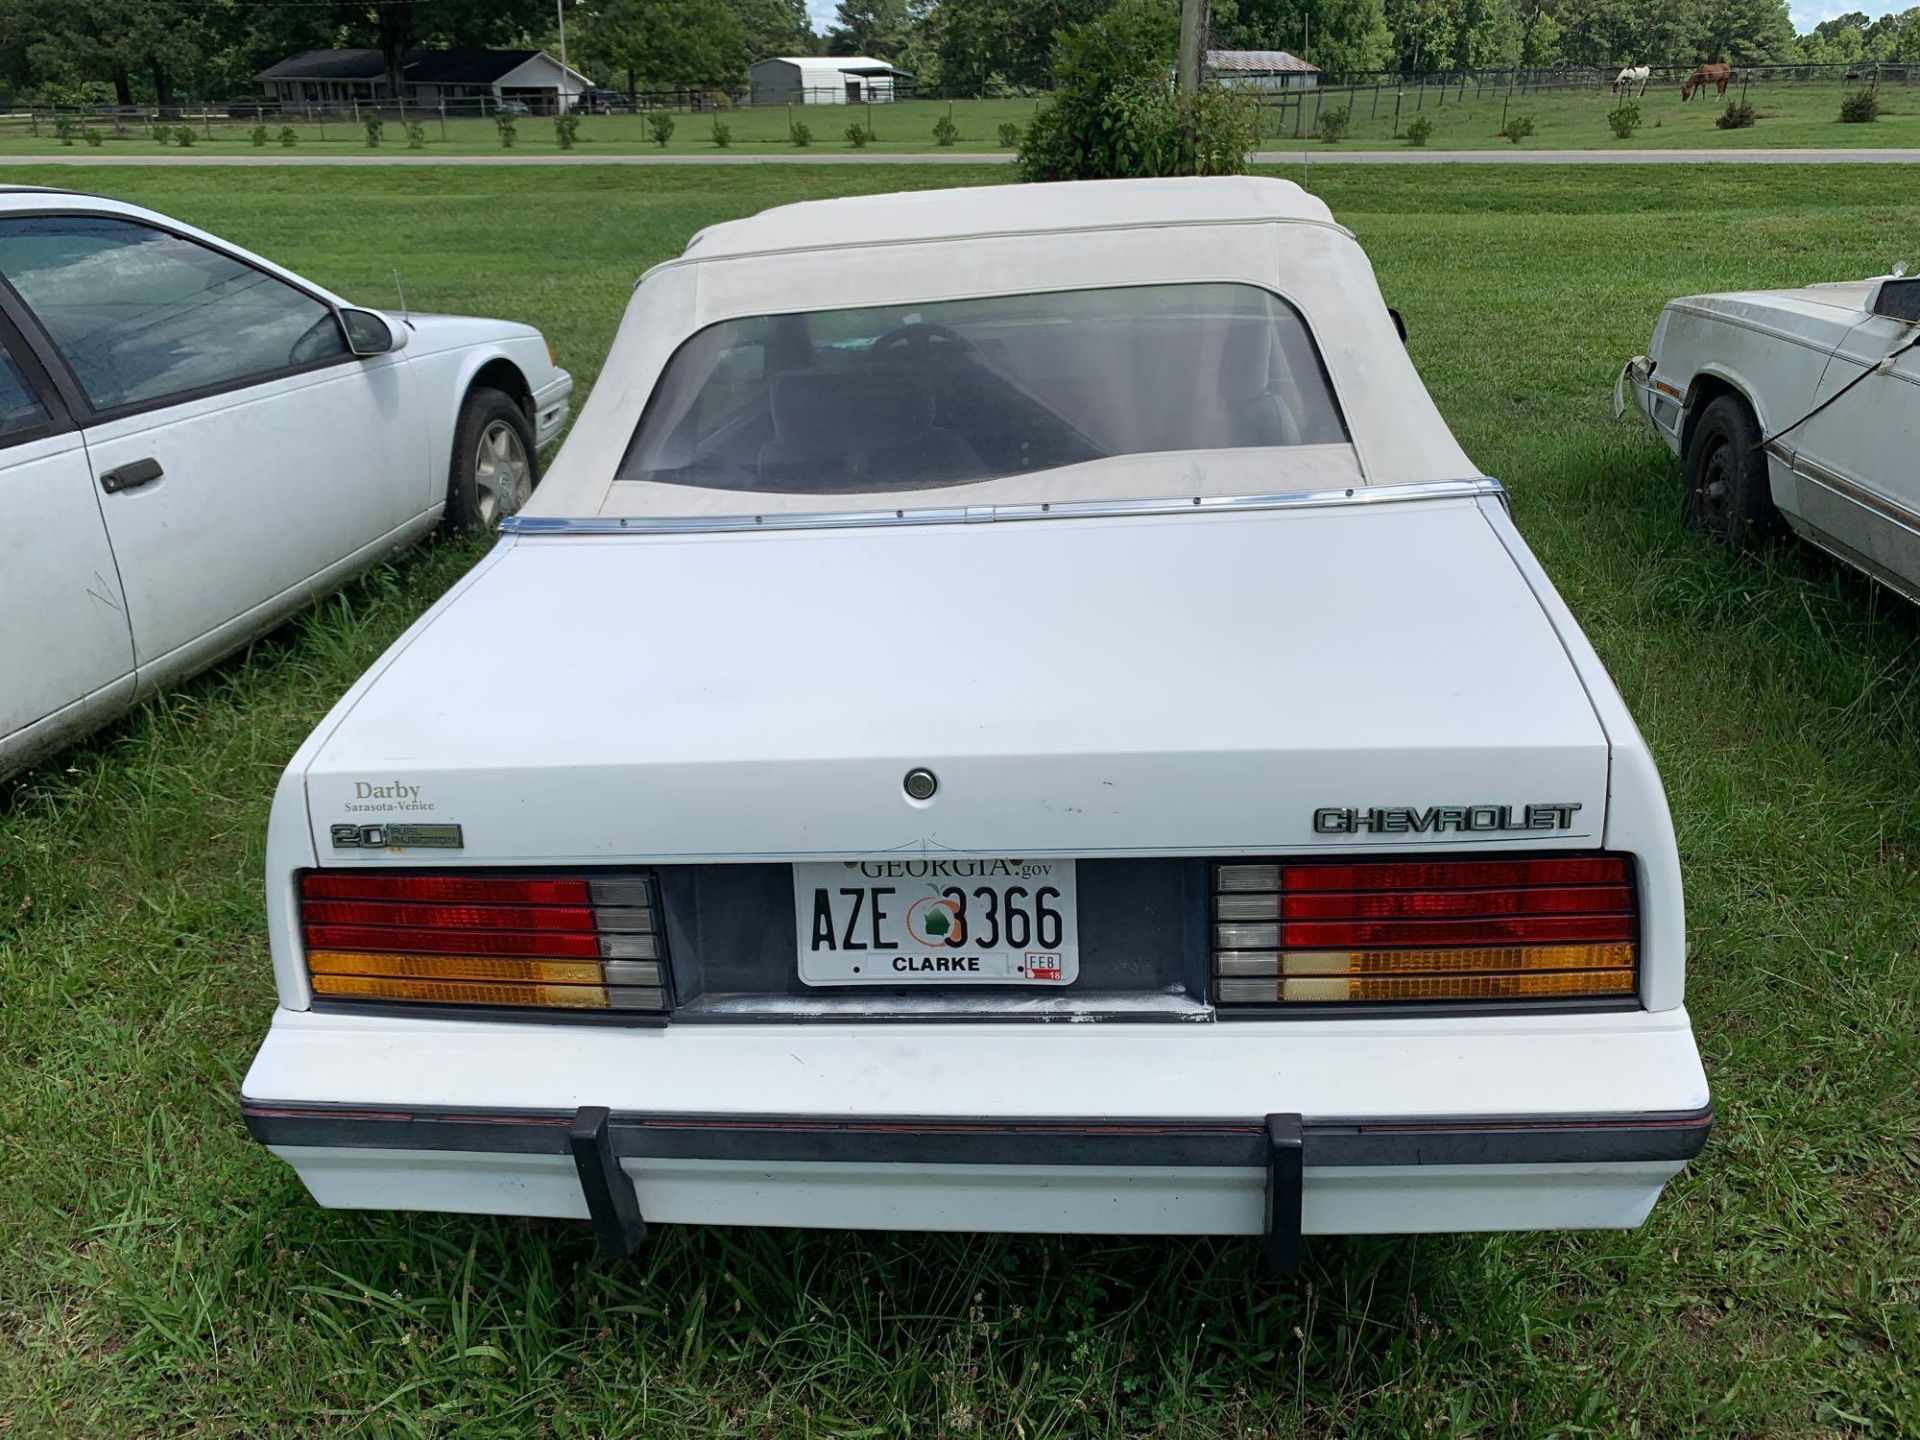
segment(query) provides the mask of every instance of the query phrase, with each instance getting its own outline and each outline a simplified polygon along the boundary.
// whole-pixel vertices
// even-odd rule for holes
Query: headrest
[[[1219,350],[1221,370],[1218,387],[1220,393],[1232,399],[1244,399],[1268,390],[1271,373],[1273,326],[1266,318],[1254,319],[1235,319],[1227,321]]]
[[[805,370],[776,373],[770,381],[770,408],[776,442],[794,458],[835,456],[911,441],[928,433],[933,427],[934,401],[930,389],[915,376],[875,368],[850,371]]]

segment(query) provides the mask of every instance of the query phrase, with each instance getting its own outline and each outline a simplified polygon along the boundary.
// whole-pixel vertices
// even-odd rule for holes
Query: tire
[[[1706,407],[1696,425],[1687,450],[1684,468],[1686,482],[1685,517],[1689,527],[1736,552],[1759,547],[1777,535],[1783,526],[1772,500],[1760,425],[1743,398],[1729,394],[1718,397]]]
[[[487,386],[475,386],[468,394],[456,425],[443,527],[451,534],[469,534],[495,530],[502,519],[518,510],[539,482],[539,468],[531,425],[519,404],[509,395]]]

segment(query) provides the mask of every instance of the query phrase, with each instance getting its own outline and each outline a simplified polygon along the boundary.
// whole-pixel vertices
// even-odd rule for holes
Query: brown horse
[[[1682,85],[1681,94],[1682,102],[1690,100],[1696,91],[1702,91],[1709,86],[1716,86],[1719,97],[1724,97],[1729,86],[1735,78],[1733,68],[1727,63],[1702,63]]]

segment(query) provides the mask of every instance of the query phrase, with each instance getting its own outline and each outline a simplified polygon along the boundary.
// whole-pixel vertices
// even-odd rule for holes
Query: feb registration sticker
[[[1020,986],[1072,984],[1079,970],[1075,870],[1072,860],[974,859],[899,859],[796,864],[794,870],[799,977],[809,985],[995,984]]]

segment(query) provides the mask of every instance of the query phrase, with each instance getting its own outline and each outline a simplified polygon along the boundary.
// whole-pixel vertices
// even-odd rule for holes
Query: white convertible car
[[[1920,602],[1920,306],[1920,279],[1896,274],[1869,280],[1812,285],[1797,289],[1683,297],[1665,305],[1646,354],[1628,360],[1616,390],[1616,410],[1624,410],[1626,391],[1685,465],[1688,520],[1696,529],[1737,548],[1786,528]]]
[[[308,281],[205,233],[140,208],[89,194],[0,186],[0,718],[0,777],[114,717],[154,691],[209,665],[439,522],[478,529],[513,511],[537,479],[537,448],[560,431],[573,387],[536,330],[509,322],[360,310]]]
[[[247,1123],[324,1204],[591,1218],[609,1250],[627,1251],[651,1221],[1023,1231],[1260,1233],[1284,1266],[1304,1233],[1635,1226],[1709,1131],[1709,1093],[1682,1000],[1686,940],[1674,834],[1649,750],[1576,623],[1420,385],[1360,247],[1320,202],[1284,181],[1224,178],[979,189],[802,203],[710,229],[641,280],[601,377],[550,475],[495,550],[356,685],[292,760],[272,809],[267,894],[280,1004],[242,1090]]]

